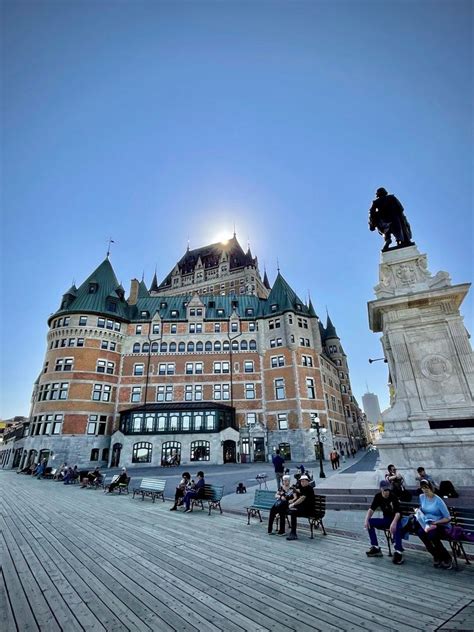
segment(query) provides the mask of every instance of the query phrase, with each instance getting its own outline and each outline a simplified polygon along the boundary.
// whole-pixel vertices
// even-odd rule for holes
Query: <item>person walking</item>
[[[285,462],[283,458],[280,454],[280,450],[278,448],[275,453],[272,457],[272,461],[274,468],[276,481],[278,490],[282,484],[282,480],[284,473],[284,464]]]

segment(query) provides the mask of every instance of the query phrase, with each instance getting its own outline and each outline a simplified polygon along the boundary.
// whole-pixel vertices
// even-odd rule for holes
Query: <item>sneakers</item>
[[[404,561],[402,553],[395,551],[392,560],[393,564],[400,565],[404,563]]]
[[[453,563],[451,559],[450,560],[444,561],[443,560],[440,564],[440,567],[445,570],[451,570],[453,567]]]
[[[435,558],[433,560],[433,567],[435,568],[439,568],[441,564],[441,561],[439,559]]]
[[[193,511],[190,509],[186,509],[184,513],[190,513]]]
[[[171,507],[170,510],[171,511],[176,511],[177,509],[176,505],[175,505]]]
[[[368,557],[383,557],[383,554],[380,548],[375,546],[372,546],[369,551],[365,552]]]
[[[286,532],[277,532],[276,535],[281,536],[285,536],[286,534]]]
[[[276,534],[272,531],[268,531],[268,535],[270,535],[271,536]]]
[[[291,533],[285,538],[289,541],[297,540],[298,539],[296,534]]]

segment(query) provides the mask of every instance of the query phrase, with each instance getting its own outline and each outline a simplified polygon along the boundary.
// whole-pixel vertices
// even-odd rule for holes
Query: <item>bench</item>
[[[460,527],[465,532],[474,533],[474,509],[457,507],[457,508],[449,507],[452,518],[451,524],[455,527]],[[466,539],[465,537],[455,538],[447,536],[446,539],[450,545],[455,565],[456,570],[458,570],[458,557],[463,557],[468,565],[470,562],[464,548],[465,543],[473,545],[474,541]]]
[[[145,496],[150,496],[154,504],[156,498],[162,498],[163,502],[165,502],[164,493],[166,483],[166,479],[148,478],[143,478],[141,481],[140,486],[133,488],[133,493],[132,500],[135,496],[135,494],[141,494],[143,502]]]
[[[48,479],[53,479],[56,474],[58,470],[57,468],[51,468],[53,469],[46,468],[43,478]]]
[[[112,494],[117,489],[120,495],[123,492],[129,494],[129,486],[131,478],[132,477],[128,476],[125,482],[119,484],[112,490]],[[104,492],[108,492],[112,483],[115,483],[119,475],[114,475],[109,483],[105,483],[105,476],[103,481],[102,481],[96,486],[101,486],[104,488]]]
[[[246,508],[248,521],[247,523],[249,526],[251,517],[258,517],[262,523],[261,511],[270,511],[276,500],[274,491],[256,490],[253,504]],[[309,515],[300,515],[297,517],[306,517],[309,523],[311,534],[311,539],[314,539],[314,529],[320,527],[324,535],[327,535],[323,522],[325,516],[326,506],[326,500],[325,496],[315,495],[315,500],[314,511]],[[278,513],[275,520],[280,518]],[[289,515],[287,519],[289,524]]]
[[[193,498],[191,501],[191,510],[193,510],[194,506],[200,506],[203,511],[204,509],[204,502],[208,502],[208,515],[211,515],[211,509],[219,509],[221,514],[223,513],[222,508],[220,502],[223,496],[224,486],[216,486],[208,484],[205,484],[203,490],[203,495],[198,498]]]
[[[411,501],[413,502],[400,502],[401,516],[401,520],[408,517],[412,516],[417,508],[419,508],[419,503]],[[392,550],[391,546],[393,542],[391,534],[389,528],[383,530],[387,542],[388,552],[389,557],[392,557]]]
[[[259,485],[259,489],[262,489],[262,484],[265,488],[265,490],[268,490],[267,482],[268,476],[267,478],[267,474],[263,473],[256,475],[256,481],[257,481]]]

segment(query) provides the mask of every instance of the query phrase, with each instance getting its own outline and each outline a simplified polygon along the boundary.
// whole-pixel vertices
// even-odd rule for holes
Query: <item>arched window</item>
[[[153,342],[151,346],[151,352],[153,353],[157,353],[159,349],[158,343],[157,342]]]
[[[166,442],[162,444],[161,459],[161,464],[164,465],[168,464],[169,457],[174,457],[178,464],[180,463],[181,459],[181,442],[169,441],[171,442]]]
[[[90,461],[98,461],[99,457],[99,449],[92,449],[91,452],[90,457]]]
[[[133,346],[133,353],[139,353],[140,351],[140,345],[139,343],[135,343]]]
[[[256,350],[257,347],[256,342],[255,340],[250,340],[249,345],[249,349],[252,350]]]
[[[176,353],[177,346],[175,342],[171,342],[169,345],[169,352],[172,353]]]
[[[222,348],[224,352],[227,351],[229,351],[230,347],[230,345],[229,341],[224,341],[223,344]]]
[[[162,342],[160,346],[160,349],[161,353],[167,353],[168,347],[167,343],[166,342]]]
[[[242,340],[240,346],[240,347],[242,351],[246,351],[248,348],[248,344],[246,340]]]
[[[195,441],[191,443],[190,450],[190,461],[210,461],[210,443],[207,441]]]
[[[194,342],[189,342],[187,346],[187,353],[194,352],[195,347]]]
[[[220,352],[221,350],[221,343],[218,341],[217,340],[214,344],[214,351],[216,352]]]
[[[184,342],[180,342],[178,346],[178,352],[185,352],[185,344]]]
[[[102,459],[100,460],[108,462],[109,458],[109,448],[104,448],[102,451]]]
[[[236,341],[232,341],[232,350],[234,351],[238,351],[239,349],[239,345],[238,341],[234,340]]]
[[[196,352],[202,352],[203,350],[203,343],[200,341],[196,343]]]
[[[208,340],[205,344],[205,351],[208,352],[212,351],[212,343],[209,341]]]
[[[150,343],[146,342],[142,344],[142,353],[148,353],[150,350]]]
[[[132,454],[132,463],[151,463],[152,453],[152,444],[147,442],[140,442],[133,445]]]

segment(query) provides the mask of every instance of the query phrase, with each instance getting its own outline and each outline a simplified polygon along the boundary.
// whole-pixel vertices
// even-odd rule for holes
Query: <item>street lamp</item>
[[[317,416],[311,421],[311,428],[316,430],[317,432],[318,451],[319,455],[320,471],[319,478],[326,478],[323,467],[322,453],[323,443],[322,439],[327,432],[326,428],[321,428],[321,419]],[[323,437],[320,436],[323,435]]]

